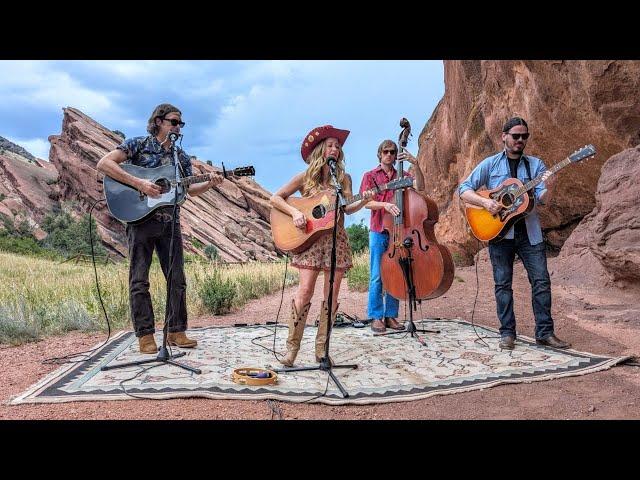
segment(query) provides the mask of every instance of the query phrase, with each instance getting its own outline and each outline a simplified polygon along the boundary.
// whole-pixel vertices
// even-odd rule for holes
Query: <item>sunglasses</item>
[[[183,127],[185,126],[185,122],[175,119],[168,119],[164,118],[161,120],[170,122],[173,127],[180,125],[178,126]]]
[[[385,154],[389,154],[393,155],[396,154],[396,150],[388,150],[386,149],[381,151],[383,152],[381,153]]]
[[[508,135],[511,135],[514,140],[519,140],[521,137],[523,140],[527,140],[528,139],[530,134],[528,133],[524,133],[520,134],[516,133],[508,133]]]

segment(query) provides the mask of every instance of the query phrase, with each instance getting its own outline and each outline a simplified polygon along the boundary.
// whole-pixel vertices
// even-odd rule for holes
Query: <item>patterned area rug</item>
[[[276,329],[276,351],[284,353],[287,328],[282,326],[210,327],[190,330],[188,334],[199,341],[198,349],[184,350],[187,355],[176,360],[203,370],[200,376],[171,365],[155,363],[106,371],[99,370],[103,366],[150,358],[138,353],[137,341],[132,332],[121,332],[86,362],[67,365],[53,372],[28,390],[12,400],[11,404],[106,400],[122,400],[135,398],[162,399],[185,397],[202,397],[220,399],[268,399],[295,402],[315,402],[335,405],[380,403],[416,400],[432,396],[482,389],[508,383],[532,382],[585,374],[607,369],[630,357],[611,358],[572,350],[562,351],[536,345],[532,339],[520,336],[513,351],[500,351],[497,330],[472,325],[459,319],[429,319],[416,322],[417,327],[441,332],[420,334],[426,342],[426,347],[406,334],[387,336],[374,336],[369,328],[333,328],[331,342],[331,357],[338,364],[357,364],[358,369],[334,369],[333,372],[350,396],[344,398],[326,371],[314,371],[279,373],[277,384],[265,386],[243,386],[232,382],[232,371],[239,367],[282,368],[271,352]],[[316,328],[307,326],[296,366],[316,366],[313,354]],[[156,334],[157,343],[161,344],[161,334]]]

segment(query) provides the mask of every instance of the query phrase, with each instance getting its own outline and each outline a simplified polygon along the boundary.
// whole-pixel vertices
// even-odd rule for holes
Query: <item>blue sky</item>
[[[300,156],[300,144],[305,134],[314,127],[327,124],[352,131],[344,147],[348,170],[354,181],[354,190],[358,189],[363,173],[377,165],[376,151],[378,144],[387,137],[396,140],[400,131],[399,120],[404,116],[410,120],[414,134],[407,148],[417,155],[417,137],[444,93],[443,63],[434,60],[392,61],[324,60],[292,61],[265,60],[253,61],[0,61],[0,135],[22,146],[39,158],[48,159],[48,135],[61,133],[62,108],[69,106],[80,110],[108,128],[124,132],[127,137],[144,135],[147,118],[157,103],[168,102],[180,107],[186,124],[182,146],[190,154],[219,166],[223,161],[227,169],[252,164],[256,170],[255,180],[272,192],[306,166]],[[365,209],[348,218],[348,224],[369,216]]]

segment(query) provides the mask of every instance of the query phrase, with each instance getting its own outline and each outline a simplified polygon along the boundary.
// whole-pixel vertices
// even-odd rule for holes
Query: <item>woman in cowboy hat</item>
[[[314,129],[305,136],[301,148],[301,156],[308,166],[305,171],[297,174],[271,197],[271,205],[292,217],[294,225],[299,228],[305,228],[306,220],[304,214],[285,201],[289,196],[299,191],[303,197],[314,195],[321,191],[332,189],[330,171],[327,158],[332,157],[336,159],[336,178],[342,187],[343,195],[347,198],[352,197],[352,183],[350,175],[345,173],[342,147],[350,131],[337,129],[330,125],[325,125]],[[329,272],[331,260],[332,235],[326,234],[318,238],[313,245],[303,252],[293,256],[291,264],[299,269],[299,287],[292,304],[287,343],[287,355],[279,361],[287,366],[292,366],[298,352],[317,279],[320,271]],[[337,300],[343,274],[352,266],[351,249],[341,215],[338,227],[336,245],[336,268],[334,282],[331,320],[334,320],[338,305]],[[328,305],[323,300],[315,345],[315,355],[318,362],[324,357],[328,331],[329,313]],[[356,212],[368,202],[373,193],[367,192],[362,199],[343,208],[347,215]],[[328,297],[329,285],[329,274],[324,274],[324,297]]]

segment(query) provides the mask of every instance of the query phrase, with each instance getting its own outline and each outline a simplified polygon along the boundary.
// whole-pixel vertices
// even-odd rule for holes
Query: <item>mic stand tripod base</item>
[[[156,362],[160,362],[170,364],[179,367],[197,374],[201,374],[203,372],[199,369],[195,368],[173,361],[173,359],[186,355],[185,351],[170,355],[166,347],[163,346],[159,348],[158,354],[155,358],[130,362],[114,365],[109,365],[101,367],[100,371],[105,371],[120,368],[125,368],[131,366],[136,366]]]
[[[374,336],[382,336],[398,334],[405,334],[409,333],[413,337],[414,337],[424,346],[426,346],[426,342],[422,338],[416,334],[416,332],[425,333],[434,333],[439,334],[441,330],[417,329],[415,324],[412,320],[408,320],[409,324],[404,330],[391,331],[379,333],[374,333]]]
[[[348,398],[349,396],[348,392],[343,387],[335,375],[333,374],[332,369],[339,368],[357,369],[359,367],[355,364],[345,365],[332,365],[327,357],[323,357],[318,366],[308,367],[290,367],[272,370],[277,373],[283,373],[299,371],[307,371],[318,370],[327,372],[330,377],[334,382],[342,394],[343,398]]]

